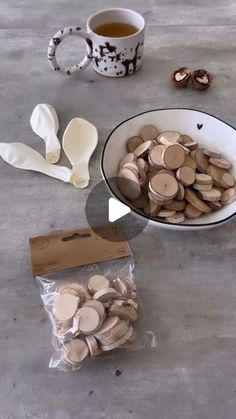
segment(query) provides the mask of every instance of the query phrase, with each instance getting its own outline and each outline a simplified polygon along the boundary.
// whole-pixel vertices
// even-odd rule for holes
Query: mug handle
[[[60,30],[56,33],[49,43],[47,56],[50,64],[52,68],[56,71],[61,72],[65,74],[70,75],[75,72],[85,69],[89,64],[92,58],[92,42],[88,33],[84,31],[78,26],[71,27],[67,27]],[[77,36],[83,38],[87,44],[88,50],[86,55],[79,64],[66,68],[62,68],[58,63],[56,56],[56,50],[58,46],[63,40],[72,35]]]

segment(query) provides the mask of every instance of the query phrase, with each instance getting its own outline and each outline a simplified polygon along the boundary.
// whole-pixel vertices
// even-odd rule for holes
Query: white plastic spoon
[[[46,145],[46,159],[49,163],[53,164],[57,163],[60,157],[61,147],[60,143],[58,139],[57,134],[59,128],[59,124],[57,115],[56,111],[53,106],[46,104],[38,104],[34,109],[31,116],[30,121],[31,126],[33,131],[43,139]]]
[[[90,177],[89,172],[88,166],[90,158],[95,149],[97,145],[98,139],[98,135],[96,127],[88,121],[81,118],[75,118],[70,121],[64,133],[62,142],[64,150],[72,166],[72,173],[73,175],[72,182],[76,187],[80,188],[84,188],[88,186]]]
[[[60,166],[56,166],[49,163],[36,151],[22,143],[15,142],[17,143],[0,143],[0,155],[4,161],[13,166],[20,169],[31,170],[43,173],[54,178],[61,180],[65,182],[71,182],[72,172],[69,168]]]

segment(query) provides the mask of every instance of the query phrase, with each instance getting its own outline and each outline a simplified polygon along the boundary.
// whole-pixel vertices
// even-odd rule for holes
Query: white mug
[[[87,32],[83,31],[79,26],[75,27],[69,27],[62,29],[56,33],[49,43],[48,52],[48,59],[50,64],[55,71],[64,73],[70,75],[75,72],[85,69],[91,62],[95,71],[105,76],[114,77],[122,77],[133,73],[139,69],[142,63],[144,44],[145,20],[140,14],[132,10],[121,8],[104,9],[96,13],[89,17],[87,21]],[[62,68],[58,63],[55,55],[57,47],[62,41],[70,35],[82,37],[86,41],[87,47],[87,54],[80,63],[68,68]],[[129,24],[137,28],[137,31],[131,35],[122,37],[108,37],[97,34],[94,30],[99,26],[108,23],[118,23],[116,22]]]

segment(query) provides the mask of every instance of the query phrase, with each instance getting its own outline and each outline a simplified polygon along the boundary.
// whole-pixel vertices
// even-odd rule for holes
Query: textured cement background
[[[147,227],[143,234],[132,241],[131,245],[137,262],[135,272],[148,318],[149,326],[157,334],[157,348],[136,353],[127,353],[121,357],[89,364],[77,373],[67,374],[47,369],[48,361],[52,351],[50,326],[42,307],[37,286],[30,273],[27,238],[31,236],[53,231],[87,225],[84,209],[85,201],[91,188],[100,180],[99,159],[103,144],[110,130],[122,120],[139,112],[154,108],[175,106],[190,107],[207,111],[236,126],[235,114],[236,76],[236,3],[232,0],[159,0],[84,1],[78,0],[43,0],[39,2],[27,0],[0,0],[0,113],[1,141],[20,140],[44,153],[44,143],[30,131],[29,120],[33,107],[40,102],[50,103],[56,107],[60,120],[60,138],[69,120],[77,116],[85,117],[97,126],[99,133],[99,144],[91,161],[91,181],[89,189],[79,191],[70,186],[42,175],[17,170],[0,161],[1,250],[0,255],[0,419],[127,419],[236,419],[236,317],[235,238],[236,220],[223,227],[205,232],[176,233]],[[51,35],[59,28],[73,24],[83,24],[92,12],[109,6],[124,6],[134,8],[144,15],[147,22],[145,60],[143,67],[136,75],[129,78],[113,80],[98,75],[90,68],[79,76],[65,78],[51,71],[46,60],[46,48]],[[215,75],[212,88],[205,93],[175,90],[170,86],[168,78],[173,69],[185,64],[192,68],[206,68]],[[70,40],[60,49],[61,59],[68,62],[83,56],[84,45],[77,40]],[[64,155],[60,163],[69,164]],[[114,375],[117,368],[122,372],[120,376]]]

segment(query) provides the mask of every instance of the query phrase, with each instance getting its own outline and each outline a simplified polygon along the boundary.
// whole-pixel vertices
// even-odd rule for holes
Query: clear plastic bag
[[[148,329],[143,309],[133,273],[134,264],[133,255],[130,256],[87,265],[43,276],[37,276],[36,279],[40,286],[41,296],[44,306],[52,325],[52,340],[54,352],[49,364],[50,368],[58,368],[65,371],[79,369],[84,362],[93,359],[106,356],[117,351],[130,349],[135,350],[141,349],[148,345],[152,347],[156,345],[155,335]]]

